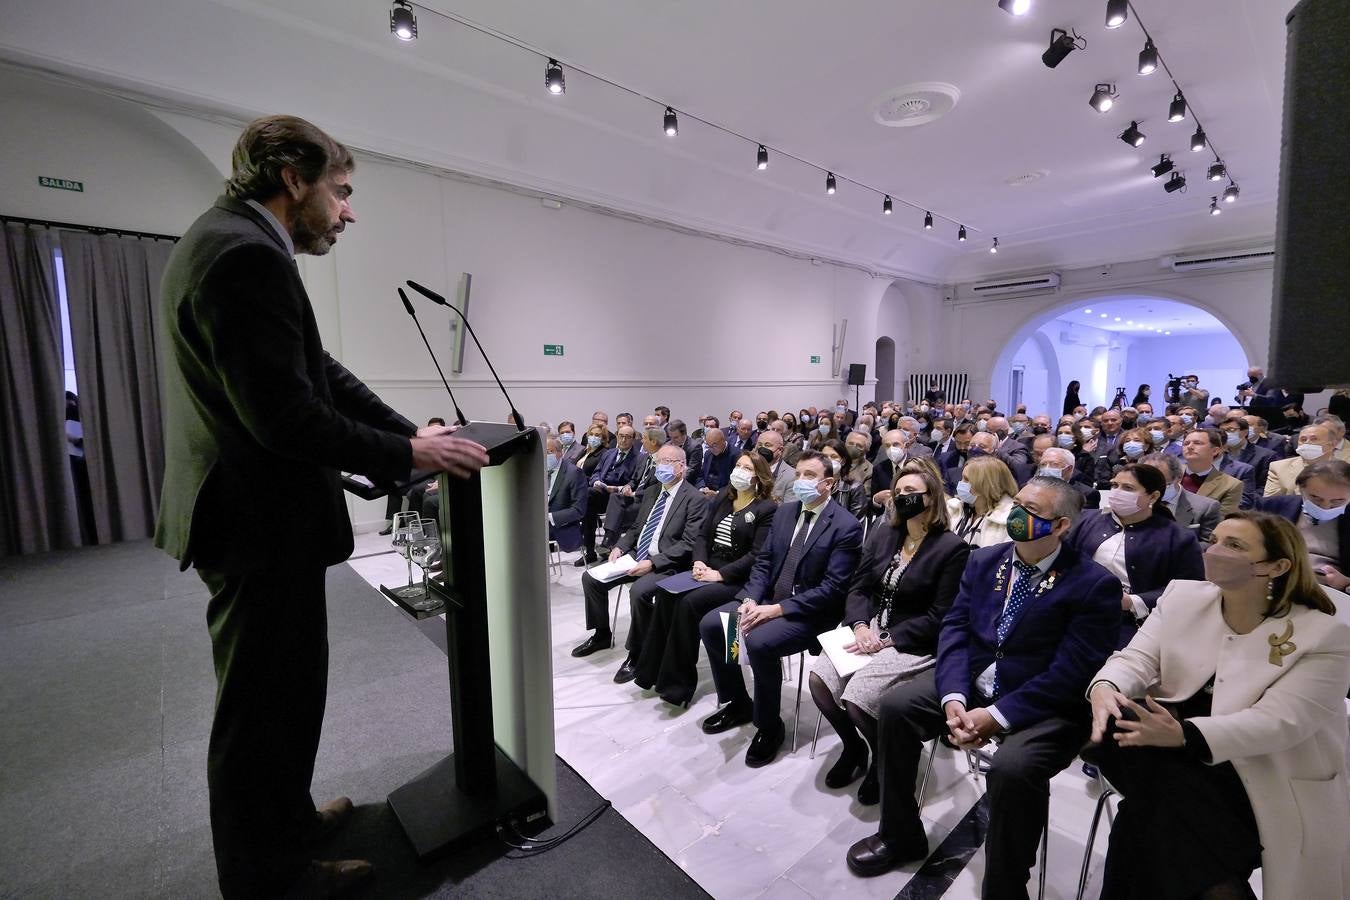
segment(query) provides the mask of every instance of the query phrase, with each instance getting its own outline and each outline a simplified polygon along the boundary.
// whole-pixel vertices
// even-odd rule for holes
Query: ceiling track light
[[[1235,202],[1238,198],[1240,191],[1239,187],[1235,183],[1230,180],[1229,186],[1224,190],[1222,197],[1223,201],[1230,204]]]
[[[761,171],[767,169],[769,160],[767,146],[760,144],[757,151],[757,169]]]
[[[390,31],[399,39],[405,42],[415,40],[418,34],[416,17],[411,3],[406,0],[395,0],[390,12]]]
[[[959,242],[965,242],[967,239],[967,231],[964,225],[960,225],[958,229],[958,234],[957,238]]]
[[[1099,83],[1095,85],[1093,94],[1090,100],[1090,105],[1101,114],[1110,110],[1118,96],[1114,85],[1109,83]]]
[[[890,195],[885,195],[883,203],[883,215],[891,215],[893,212],[893,201]]]
[[[1127,129],[1120,135],[1120,139],[1133,147],[1139,147],[1146,141],[1146,136],[1139,130],[1137,121],[1132,121]]]
[[[1159,62],[1159,57],[1157,49],[1151,39],[1147,39],[1145,47],[1141,51],[1138,58],[1138,73],[1141,75],[1147,75],[1152,73],[1158,68]]]
[[[1128,17],[1128,0],[1108,0],[1105,22],[1105,27],[1109,29],[1117,28],[1124,24]]]
[[[1161,154],[1159,163],[1151,168],[1154,178],[1161,177],[1174,169],[1174,164],[1166,154]]]
[[[1216,216],[1221,215],[1222,211],[1219,205],[1218,196],[1211,197],[1210,214],[1212,216]]]
[[[550,58],[546,64],[545,82],[548,92],[555,95],[565,94],[565,78],[561,64],[555,59]]]
[[[1217,182],[1222,180],[1226,175],[1226,167],[1222,161],[1217,161],[1209,167],[1207,175],[1208,180]]]
[[[1018,16],[1024,16],[1029,11],[1031,4],[1031,0],[998,0],[998,7],[1011,15]]]
[[[676,113],[671,106],[666,106],[664,114],[664,128],[665,134],[669,137],[675,137],[678,133],[678,121]]]
[[[990,254],[997,254],[999,250],[999,239],[995,237],[989,250]]]
[[[826,186],[825,190],[827,195],[834,195],[837,189],[836,176],[831,172],[827,172],[826,181]]]
[[[1073,51],[1080,48],[1081,39],[1060,28],[1053,28],[1051,33],[1049,46],[1042,55],[1042,60],[1045,66],[1052,69],[1056,67]]]
[[[934,226],[933,217],[931,212],[925,212],[924,222],[923,226],[925,230],[932,230]]]
[[[1184,190],[1186,186],[1186,180],[1184,174],[1180,172],[1174,172],[1164,186],[1166,192],[1171,193]]]
[[[1207,138],[1203,128],[1198,127],[1191,139],[1190,150],[1193,152],[1200,152],[1207,148]]]
[[[1176,122],[1181,121],[1186,117],[1187,109],[1187,105],[1182,93],[1178,91],[1170,105],[1168,120],[1170,122]]]

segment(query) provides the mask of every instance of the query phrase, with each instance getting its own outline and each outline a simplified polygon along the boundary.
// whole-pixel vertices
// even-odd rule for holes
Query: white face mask
[[[1167,486],[1163,495],[1163,501],[1169,504],[1174,503],[1177,499],[1181,489],[1179,483],[1174,483]]]
[[[887,456],[893,464],[899,464],[905,455],[905,449],[896,445],[892,445],[887,448]]]
[[[1318,523],[1325,523],[1333,520],[1344,514],[1347,508],[1346,504],[1330,508],[1318,507],[1305,497],[1301,506],[1304,514]]]
[[[1080,429],[1082,437],[1084,441],[1090,440],[1096,433],[1094,429],[1090,428],[1083,428]]]
[[[729,479],[731,484],[736,490],[741,491],[750,489],[753,479],[751,474],[745,470],[740,468],[734,468],[730,474]]]
[[[840,460],[831,458],[829,461],[831,466],[832,472],[834,475],[838,475],[842,464]]]
[[[1324,449],[1320,444],[1301,444],[1296,447],[1296,453],[1307,462],[1311,462],[1321,458],[1325,453]]]

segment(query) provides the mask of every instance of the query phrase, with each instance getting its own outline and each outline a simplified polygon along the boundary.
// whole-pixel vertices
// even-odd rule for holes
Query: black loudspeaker
[[[1350,255],[1344,243],[1350,231],[1350,79],[1350,19],[1345,0],[1302,0],[1288,15],[1281,161],[1276,232],[1276,250],[1268,377],[1284,389],[1313,391],[1350,384],[1350,354],[1347,350],[1345,325],[1350,279]]]
[[[865,380],[866,364],[850,364],[849,369],[848,384],[851,386],[861,386],[865,384]]]

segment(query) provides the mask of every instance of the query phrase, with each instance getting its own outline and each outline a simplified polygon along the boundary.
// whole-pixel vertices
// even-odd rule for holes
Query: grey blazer
[[[1211,543],[1214,529],[1222,518],[1220,504],[1213,499],[1181,490],[1175,503],[1170,506],[1177,524],[1192,531],[1201,543]]]

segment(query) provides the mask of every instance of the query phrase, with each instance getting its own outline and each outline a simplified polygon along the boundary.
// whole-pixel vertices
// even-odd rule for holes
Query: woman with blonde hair
[[[987,455],[973,457],[963,466],[961,479],[956,486],[956,498],[947,498],[946,502],[954,533],[972,547],[985,547],[1009,541],[1006,525],[1018,487],[1007,465],[999,458]]]
[[[1088,688],[1093,713],[1092,750],[1085,751],[1122,796],[1107,855],[1102,898],[1206,898],[1253,898],[1247,881],[1260,866],[1265,900],[1345,897],[1350,807],[1345,775],[1346,725],[1343,701],[1350,683],[1350,625],[1335,619],[1335,608],[1313,576],[1304,540],[1294,524],[1273,515],[1240,511],[1219,524],[1205,556],[1205,581],[1173,580],[1131,643],[1108,660]]]

